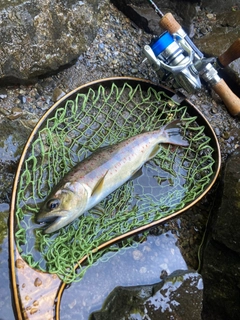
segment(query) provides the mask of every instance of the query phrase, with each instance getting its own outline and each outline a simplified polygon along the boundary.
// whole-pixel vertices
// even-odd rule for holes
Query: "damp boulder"
[[[92,313],[89,320],[106,320],[113,319],[117,320],[126,319],[136,319],[141,320],[145,319],[154,320],[162,319],[161,320],[170,319],[201,320],[202,302],[202,297],[203,287],[201,275],[195,272],[181,270],[177,270],[163,280],[158,283],[151,285],[124,287],[116,287],[108,296],[101,310]]]
[[[229,10],[229,8],[233,7],[233,9],[237,7],[237,5],[238,1],[234,0],[227,0],[229,1],[223,0],[202,0],[201,2],[202,6],[207,8],[209,10],[214,10],[214,12],[220,12]]]
[[[219,12],[216,16],[216,20],[213,24],[211,31],[206,34],[198,39],[194,39],[195,44],[205,55],[209,57],[213,56],[217,57],[224,53],[233,43],[239,39],[240,31],[239,20],[240,22],[240,11],[229,11]],[[225,78],[226,82],[231,85],[231,80],[235,82],[240,85],[239,75],[240,71],[240,63],[239,59],[235,59],[228,67],[224,69],[219,71],[220,76]],[[238,94],[239,91],[239,87],[235,93]],[[212,23],[209,21],[209,25]],[[237,46],[240,44],[237,42]]]
[[[217,197],[217,201],[212,213],[211,226],[206,243],[207,243],[203,255],[203,265],[201,273],[203,278],[204,285],[203,306],[203,320],[235,320],[239,319],[240,309],[240,232],[240,218],[239,214],[240,210],[240,168],[239,164],[240,158],[240,148],[238,148],[227,160]]]
[[[160,28],[159,23],[160,17],[156,13],[152,7],[147,0],[111,0],[112,3],[127,16],[138,26],[146,31],[146,32],[151,33],[158,35],[164,31]],[[174,12],[175,17],[188,32],[191,28],[191,24],[192,20],[195,15],[196,11],[197,0],[154,0],[154,2],[160,9],[165,15],[168,12]]]
[[[0,147],[0,152],[1,156],[0,161],[0,179],[1,183],[0,188],[0,203],[9,203],[11,196],[12,182],[16,171],[17,165],[27,138],[30,133],[30,130],[24,126],[23,126],[21,122],[17,120],[13,121],[9,119],[1,120],[0,131],[1,140]]]
[[[82,1],[74,0],[37,0],[27,1],[21,0],[8,2],[4,0],[0,6],[0,27],[1,31],[0,36],[0,81],[4,82],[9,81],[14,82],[27,80],[47,73],[51,73],[72,62],[80,56],[87,48],[91,44],[97,33],[98,26],[104,14],[104,6],[107,1],[87,0]]]

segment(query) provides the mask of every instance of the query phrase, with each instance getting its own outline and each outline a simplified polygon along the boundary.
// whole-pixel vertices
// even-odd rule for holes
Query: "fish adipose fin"
[[[180,133],[180,129],[181,121],[179,120],[175,120],[167,124],[163,127],[165,135],[165,139],[164,139],[163,143],[168,143],[176,145],[187,146],[190,144],[185,140],[183,138]]]

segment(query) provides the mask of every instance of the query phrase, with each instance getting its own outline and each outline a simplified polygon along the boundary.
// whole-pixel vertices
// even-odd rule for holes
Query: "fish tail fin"
[[[176,145],[184,146],[188,146],[189,145],[188,141],[184,140],[180,132],[181,121],[179,120],[175,120],[165,125],[163,128],[164,143],[168,143]]]

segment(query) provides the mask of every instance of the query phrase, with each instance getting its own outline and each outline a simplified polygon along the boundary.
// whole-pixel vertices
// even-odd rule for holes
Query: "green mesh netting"
[[[109,240],[139,227],[161,219],[183,208],[202,194],[212,179],[214,160],[212,155],[214,150],[209,146],[210,138],[205,135],[203,126],[199,126],[196,121],[196,117],[190,117],[187,112],[187,107],[177,105],[163,92],[158,92],[151,88],[146,91],[142,89],[140,84],[133,88],[126,82],[121,88],[114,84],[109,88],[100,85],[97,90],[89,89],[87,93],[79,93],[74,100],[68,100],[54,111],[55,114],[48,118],[37,132],[30,146],[23,165],[18,185],[16,207],[16,215],[17,223],[15,236],[18,248],[22,256],[31,266],[50,273],[55,273],[67,283],[81,279],[87,267],[91,266],[100,256],[103,252],[92,252],[95,248]],[[100,147],[115,143],[132,136],[145,130],[149,131],[159,128],[176,117],[182,119],[182,133],[189,142],[189,147],[162,147],[158,155],[143,167],[143,174],[139,177],[128,182],[101,202],[99,207],[91,210],[69,225],[52,234],[44,234],[42,229],[34,222],[34,218],[41,204],[49,193],[51,189],[75,164],[83,159]],[[77,271],[73,267],[88,254],[87,265],[79,267]],[[115,245],[110,250],[118,250]]]

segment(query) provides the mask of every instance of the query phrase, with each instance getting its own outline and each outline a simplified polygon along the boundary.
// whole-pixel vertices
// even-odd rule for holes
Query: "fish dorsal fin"
[[[108,169],[105,174],[101,177],[99,179],[96,183],[93,189],[92,190],[91,196],[98,195],[102,192],[102,191],[104,180],[108,172]]]
[[[155,145],[152,150],[150,154],[149,155],[148,160],[149,160],[156,156],[158,153],[160,149],[160,146],[159,145]]]

